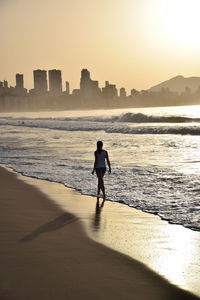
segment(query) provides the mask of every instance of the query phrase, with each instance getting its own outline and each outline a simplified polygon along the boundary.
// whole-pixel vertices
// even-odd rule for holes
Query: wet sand
[[[172,285],[137,261],[129,257],[100,244],[88,237],[86,231],[94,239],[103,241],[103,235],[105,235],[103,212],[105,212],[105,218],[116,204],[105,202],[102,210],[94,198],[81,195],[58,184],[26,178],[19,176],[0,167],[1,190],[0,205],[0,299],[18,299],[23,300],[68,299],[145,299],[196,299],[198,298]],[[111,219],[123,226],[123,220],[122,216],[127,214],[122,207],[122,212],[118,214],[118,209],[114,209]],[[147,219],[143,217],[143,222],[141,230],[145,231]],[[58,205],[47,197],[46,193],[57,201]],[[40,190],[27,183],[31,183],[41,188]],[[79,211],[70,213],[77,206]],[[64,210],[64,206],[68,207],[68,211]],[[93,214],[89,214],[92,207]],[[82,227],[84,222],[86,230]],[[109,230],[114,230],[112,225]],[[154,247],[158,244],[155,240]],[[136,243],[137,234],[134,238]]]

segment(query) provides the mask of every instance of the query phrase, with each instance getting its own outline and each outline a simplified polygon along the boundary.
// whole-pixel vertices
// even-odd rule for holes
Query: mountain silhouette
[[[195,92],[200,88],[200,77],[190,77],[186,78],[183,76],[179,75],[177,76],[172,78],[168,80],[154,86],[149,89],[148,91],[156,92],[161,91],[164,87],[164,89],[168,88],[170,91],[175,92],[181,93],[185,91],[186,88],[189,88],[193,94]]]

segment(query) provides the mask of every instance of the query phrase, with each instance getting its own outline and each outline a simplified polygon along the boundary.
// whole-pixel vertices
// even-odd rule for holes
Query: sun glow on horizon
[[[25,84],[28,89],[33,87],[32,69],[61,69],[63,73],[63,79],[70,82],[71,89],[78,88],[81,68],[85,67],[90,70],[94,79],[98,79],[102,87],[106,79],[120,87],[124,87],[128,90],[135,88],[140,90],[149,88],[178,74],[188,77],[193,76],[199,76],[200,70],[199,54],[200,50],[200,40],[199,36],[200,20],[198,14],[200,10],[200,0],[102,0],[68,1],[60,0],[58,5],[56,1],[22,0],[18,1],[0,1],[1,37],[1,69],[0,80],[7,79],[10,85],[15,85],[15,73],[23,73],[25,77]]]
[[[200,23],[199,13],[200,9],[200,0],[168,0],[162,7],[162,14],[159,16],[162,17],[161,23],[161,27],[160,29],[169,41],[177,46],[183,46],[187,48],[185,50],[189,48],[195,50],[194,47],[199,47],[200,45],[199,33]]]
[[[175,63],[178,58],[179,62],[181,58],[191,63],[197,61],[197,56],[200,50],[200,40],[199,36],[200,20],[199,16],[200,6],[200,0],[150,0],[152,1],[141,0],[136,7],[133,1],[127,0],[126,5],[121,11],[121,6],[119,6],[119,15],[122,16],[118,28],[124,42],[127,47],[126,51],[132,53],[139,54],[138,57],[142,56],[145,64],[156,56],[156,58],[161,64],[163,61],[164,56],[166,61]]]

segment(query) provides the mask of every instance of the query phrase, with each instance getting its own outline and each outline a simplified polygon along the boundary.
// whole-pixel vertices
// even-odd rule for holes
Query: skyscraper
[[[24,85],[23,74],[16,74],[16,88],[19,89],[23,89],[24,87]]]
[[[101,92],[98,85],[99,84],[98,81],[91,80],[90,76],[90,72],[86,69],[82,69],[81,74],[80,84],[80,88],[81,96],[84,98],[92,98],[99,97],[101,93]]]
[[[68,81],[65,82],[66,86],[66,94],[69,94],[70,92],[70,86]]]
[[[80,85],[80,89],[83,90],[87,89],[90,84],[91,80],[90,76],[90,72],[86,69],[82,69],[81,74]]]
[[[16,85],[14,90],[14,94],[17,96],[25,96],[27,93],[27,89],[24,88],[24,83],[23,74],[16,74]]]
[[[3,84],[4,86],[4,88],[8,88],[8,81],[4,80]]]
[[[126,92],[125,88],[120,88],[120,96],[121,98],[125,98],[126,96]]]
[[[102,88],[102,94],[105,99],[109,99],[116,98],[118,96],[118,92],[116,86],[116,85],[111,84],[107,81],[105,81],[105,87]]]
[[[62,93],[62,77],[61,72],[60,70],[52,69],[54,70],[50,70],[48,71],[49,79],[49,89],[50,93],[55,94],[53,95],[58,95]]]
[[[34,77],[34,89],[36,94],[43,94],[47,92],[47,72],[44,70],[35,70],[33,71]]]

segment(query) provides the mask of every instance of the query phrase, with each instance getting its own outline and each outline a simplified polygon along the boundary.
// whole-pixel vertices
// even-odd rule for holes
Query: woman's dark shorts
[[[96,168],[96,171],[95,169],[97,176],[99,174],[100,176],[100,174],[104,175],[106,171],[106,167],[102,167],[100,168]]]

